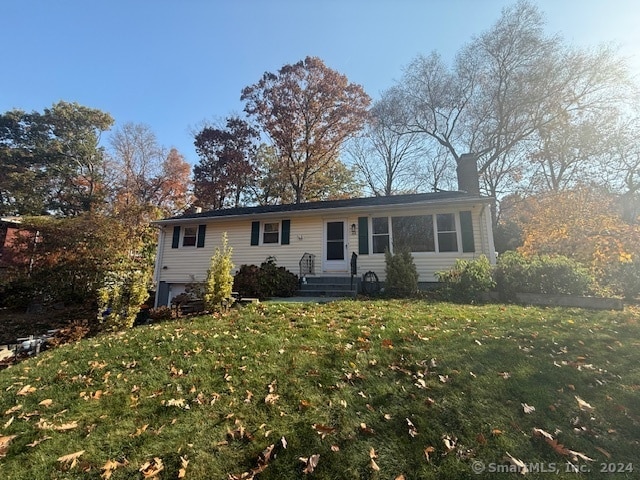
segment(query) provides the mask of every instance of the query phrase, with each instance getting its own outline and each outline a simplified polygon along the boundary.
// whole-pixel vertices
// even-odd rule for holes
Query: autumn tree
[[[218,209],[227,206],[232,206],[236,207],[240,205],[243,195],[247,195],[255,180],[256,173],[254,163],[259,135],[258,131],[247,122],[237,117],[229,117],[224,127],[205,127],[195,135],[195,147],[200,158],[199,162],[194,168],[194,179],[195,195],[200,203],[209,208]]]
[[[125,123],[113,133],[110,139],[111,152],[111,184],[115,214],[129,214],[138,217],[137,222],[144,222],[164,215],[175,214],[184,209],[190,202],[190,166],[176,149],[172,149],[168,152],[159,144],[155,135],[149,126],[143,124]]]
[[[366,119],[370,99],[360,85],[350,83],[345,76],[329,68],[318,57],[307,57],[298,63],[283,66],[277,73],[266,72],[259,82],[243,89],[241,99],[246,102],[245,112],[256,121],[270,138],[277,152],[278,167],[286,176],[294,194],[294,201],[298,203],[314,199],[313,193],[308,190],[313,179],[326,175],[339,157],[339,150],[345,141],[361,129]]]
[[[501,18],[487,31],[475,37],[458,53],[452,66],[448,66],[437,53],[416,58],[407,68],[397,87],[404,109],[401,126],[408,131],[421,132],[433,142],[443,146],[457,163],[462,153],[475,152],[479,159],[479,173],[485,177],[484,187],[490,195],[496,196],[511,190],[530,173],[528,152],[542,153],[543,147],[554,148],[553,158],[537,160],[546,166],[562,157],[562,132],[571,131],[574,138],[583,137],[599,114],[613,112],[626,98],[627,77],[624,63],[611,48],[602,47],[590,52],[566,46],[558,36],[544,34],[544,17],[531,1],[521,0],[515,4],[504,9]],[[584,145],[585,152],[596,145]]]
[[[0,115],[0,210],[6,214],[38,214],[55,213],[69,216],[92,210],[100,206],[106,194],[104,186],[105,165],[104,150],[100,145],[101,135],[113,125],[113,119],[107,113],[77,104],[61,101],[41,113],[13,110]]]
[[[596,273],[605,271],[610,264],[640,261],[640,230],[637,225],[626,223],[621,216],[621,209],[614,196],[595,188],[581,188],[570,191],[555,192],[528,198],[519,205],[520,212],[515,215],[523,230],[523,245],[518,249],[525,254],[551,254],[564,255],[592,268]]]

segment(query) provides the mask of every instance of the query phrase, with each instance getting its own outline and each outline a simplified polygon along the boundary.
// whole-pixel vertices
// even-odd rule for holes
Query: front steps
[[[307,276],[300,281],[300,286],[297,295],[303,297],[346,297],[355,298],[357,294],[359,286],[359,277],[353,277],[353,284],[350,276],[339,277],[323,277]]]

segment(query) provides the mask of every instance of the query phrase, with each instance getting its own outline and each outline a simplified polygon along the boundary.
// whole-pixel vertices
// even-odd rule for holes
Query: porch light
[[[353,223],[352,225],[351,223],[350,230],[351,228],[351,233],[352,235],[356,235],[356,228],[357,228],[355,223]]]

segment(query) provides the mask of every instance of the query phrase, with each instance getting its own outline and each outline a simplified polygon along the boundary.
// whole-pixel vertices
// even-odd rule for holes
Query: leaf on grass
[[[415,426],[411,421],[410,419],[406,418],[405,419],[409,428],[408,432],[409,434],[412,438],[417,436],[418,434],[417,428]]]
[[[375,431],[371,428],[366,425],[367,424],[363,422],[360,424],[360,428],[361,432],[370,435],[374,435],[375,433]]]
[[[577,402],[580,409],[580,410],[590,412],[594,410],[594,407],[593,407],[588,403],[582,399],[578,396],[574,396]]]
[[[57,425],[49,423],[45,420],[40,420],[36,425],[39,429],[44,430],[65,431],[74,429],[78,427],[78,423],[75,421],[68,422],[63,424]]]
[[[272,405],[276,403],[279,398],[279,395],[274,393],[269,393],[265,398],[264,400],[265,404],[270,405]]]
[[[529,405],[525,403],[521,403],[523,410],[525,414],[529,414],[535,411],[536,410],[535,407]]]
[[[553,436],[547,432],[541,429],[537,428],[533,428],[533,435],[537,437],[544,437],[542,438],[553,440]]]
[[[446,450],[445,455],[454,450],[455,450],[457,443],[457,438],[453,437],[453,438],[448,435],[443,435],[442,438]]]
[[[568,450],[568,456],[575,462],[579,461],[577,460],[590,461],[590,462],[595,461],[595,460],[591,458],[580,452],[577,452],[572,450]]]
[[[511,465],[515,466],[520,474],[524,475],[528,473],[528,469],[525,463],[518,459],[512,456],[507,452],[506,451],[505,460],[508,461]]]
[[[151,461],[145,462],[140,468],[139,470],[143,475],[144,478],[151,478],[157,476],[160,472],[164,470],[164,466],[162,461],[163,460],[157,457],[153,457],[155,458]]]
[[[498,429],[493,429],[492,428],[491,433],[493,436],[498,436],[503,434],[503,431],[502,431]]]
[[[186,475],[186,469],[188,465],[189,461],[184,457],[180,455],[181,464],[181,468],[179,469],[178,478],[184,478]]]
[[[247,390],[246,391],[246,397],[244,401],[246,403],[250,403],[253,396],[253,393],[251,391]]]
[[[604,455],[607,459],[611,458],[611,454],[607,451],[599,447],[595,447],[596,451],[597,450]]]
[[[45,436],[29,444],[27,444],[27,446],[32,447],[34,447],[43,442],[52,438],[53,437]]]
[[[305,467],[303,470],[303,474],[308,474],[313,473],[319,462],[320,455],[318,453],[307,458],[305,457],[299,457],[299,460],[304,463],[305,463]]]
[[[430,462],[431,457],[432,456],[430,455],[436,451],[435,447],[431,446],[429,446],[424,449],[424,454],[427,461],[428,462]]]
[[[0,436],[0,458],[5,457],[10,443],[15,437],[16,439],[16,435],[13,435],[9,436]]]
[[[189,410],[190,408],[189,404],[182,398],[178,399],[170,399],[166,401],[162,400],[162,404],[168,407],[177,407],[185,410]]]
[[[4,429],[6,430],[13,422],[15,418],[15,416],[12,416],[4,425]]]
[[[380,467],[377,464],[373,458],[371,458],[370,461],[370,468],[375,471],[380,471]]]
[[[70,469],[74,468],[77,464],[77,461],[79,457],[83,454],[84,454],[85,450],[82,450],[77,452],[59,457],[57,461],[61,463],[68,464]]]
[[[405,480],[405,476],[402,474],[398,476],[393,480]]]
[[[558,440],[551,438],[545,438],[545,440],[552,448],[555,452],[561,455],[565,456],[569,454],[569,450],[563,445],[558,442]]]
[[[122,463],[112,460],[108,460],[102,468],[101,466],[101,470],[104,470],[100,477],[106,480],[110,479],[114,471],[118,468],[126,465],[128,463]]]
[[[22,403],[11,408],[4,412],[5,415],[9,415],[18,411],[22,409]]]
[[[146,424],[141,427],[137,428],[135,433],[131,434],[130,433],[130,437],[134,438],[139,436],[143,434],[147,429],[149,426],[149,424]]]
[[[37,390],[36,388],[31,386],[32,385],[25,385],[24,387],[20,389],[17,393],[17,395],[21,396],[25,396],[36,391]]]
[[[53,404],[53,400],[51,399],[46,399],[44,400],[40,401],[38,405],[42,406],[49,407]]]
[[[335,433],[337,429],[336,428],[321,424],[313,424],[312,427],[318,434],[320,434],[322,439],[323,439],[327,436],[326,435]]]
[[[332,452],[336,452],[340,451],[340,447],[337,445],[331,445],[331,447],[330,447]]]
[[[498,375],[499,376],[506,380],[507,378],[508,380],[511,376],[512,375],[508,372],[499,372]]]

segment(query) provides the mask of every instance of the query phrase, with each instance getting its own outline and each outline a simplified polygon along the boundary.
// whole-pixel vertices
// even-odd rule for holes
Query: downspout
[[[160,226],[158,233],[158,246],[154,265],[154,269],[153,282],[156,288],[156,293],[154,303],[154,308],[158,308],[158,288],[160,280],[161,263],[164,249],[165,237],[165,230],[164,226]]]

